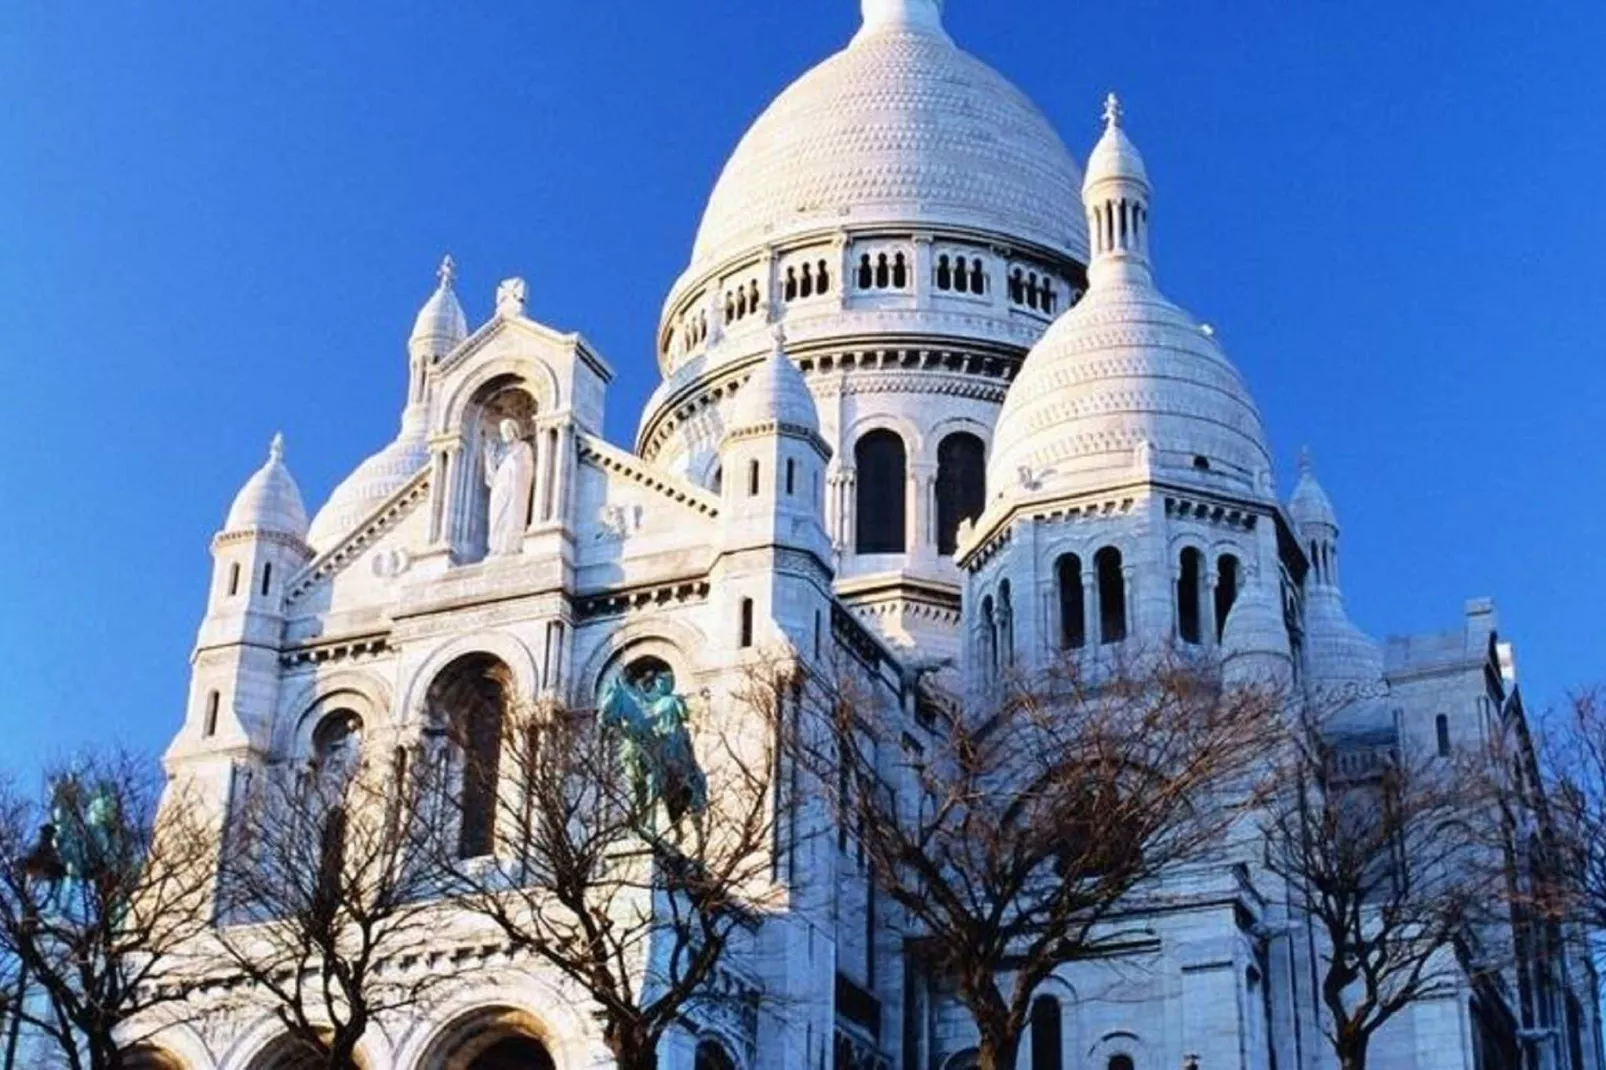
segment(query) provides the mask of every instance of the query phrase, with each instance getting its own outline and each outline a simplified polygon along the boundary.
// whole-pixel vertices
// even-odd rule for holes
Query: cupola
[[[774,425],[793,432],[819,437],[820,427],[816,403],[801,374],[786,354],[784,331],[777,327],[773,334],[772,347],[737,395],[730,411],[727,427],[730,433]]]
[[[308,519],[299,488],[284,461],[284,437],[277,433],[271,441],[268,460],[246,482],[236,496],[227,515],[223,531],[228,534],[255,531],[305,538],[308,528]]]
[[[456,268],[452,256],[446,255],[437,270],[438,285],[418,313],[409,341],[409,349],[416,356],[424,356],[437,361],[447,355],[466,338],[468,333],[465,313],[454,291]]]

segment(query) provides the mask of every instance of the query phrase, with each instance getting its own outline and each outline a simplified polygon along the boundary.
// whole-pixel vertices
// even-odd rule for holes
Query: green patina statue
[[[707,781],[696,761],[688,725],[689,713],[684,698],[674,691],[674,675],[666,669],[646,674],[637,685],[619,675],[604,688],[599,705],[602,726],[619,734],[623,760],[631,780],[635,803],[644,812],[662,803],[673,827],[688,813],[701,813],[707,807]]]

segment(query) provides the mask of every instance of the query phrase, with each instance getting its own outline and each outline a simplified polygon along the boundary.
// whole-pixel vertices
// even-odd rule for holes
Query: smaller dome
[[[1381,646],[1348,619],[1340,593],[1334,587],[1316,586],[1307,591],[1304,618],[1304,650],[1308,681],[1316,690],[1334,690],[1371,687],[1380,684],[1383,678],[1384,660]]]
[[[429,462],[429,451],[422,424],[413,429],[405,427],[397,439],[362,462],[334,491],[313,520],[307,534],[307,542],[320,551],[329,550],[336,541],[351,533],[371,512],[403,486]]]
[[[817,436],[820,428],[816,403],[803,378],[784,351],[784,332],[777,326],[774,335],[775,340],[771,350],[738,393],[730,411],[727,427],[731,432],[772,424],[802,430]]]
[[[465,313],[453,290],[455,275],[455,263],[449,254],[443,260],[437,272],[438,286],[418,313],[410,339],[410,345],[426,344],[432,355],[441,356],[451,351],[467,337],[468,331]]]
[[[281,433],[273,437],[268,461],[248,479],[235,498],[228,513],[223,530],[227,532],[263,531],[306,538],[308,521],[299,487],[284,462],[284,440]]]
[[[1083,184],[1084,196],[1100,183],[1109,180],[1122,180],[1148,184],[1147,170],[1141,155],[1120,124],[1123,113],[1118,97],[1112,92],[1106,98],[1104,114],[1106,129],[1090,155]]]
[[[1336,513],[1330,499],[1315,477],[1308,449],[1302,452],[1300,463],[1300,477],[1288,504],[1288,514],[1298,529],[1302,530],[1313,525],[1330,527],[1336,532],[1338,528]]]

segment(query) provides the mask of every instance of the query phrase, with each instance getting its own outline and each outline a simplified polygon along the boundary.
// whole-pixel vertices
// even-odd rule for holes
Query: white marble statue
[[[499,428],[502,446],[498,451],[487,441],[482,452],[487,482],[490,488],[487,527],[489,556],[512,556],[521,552],[531,506],[535,460],[533,447],[521,437],[519,423],[509,417],[501,421]]]

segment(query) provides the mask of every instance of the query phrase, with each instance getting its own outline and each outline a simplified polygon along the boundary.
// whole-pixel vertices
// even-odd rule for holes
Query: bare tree
[[[1491,845],[1490,822],[1495,813],[1479,772],[1440,757],[1414,754],[1391,732],[1365,737],[1334,730],[1334,717],[1309,715],[1295,724],[1281,753],[1277,777],[1280,789],[1264,808],[1267,867],[1287,884],[1293,909],[1316,928],[1319,990],[1327,1016],[1322,1027],[1344,1070],[1365,1070],[1371,1040],[1381,1028],[1415,1000],[1440,994],[1481,960],[1479,932],[1497,919],[1492,907],[1503,900],[1503,867]]]
[[[14,1056],[24,1025],[34,1042],[53,1049],[72,1070],[115,1070],[123,1065],[124,1049],[140,1043],[139,1025],[179,1006],[190,991],[169,977],[181,974],[194,939],[209,922],[217,841],[207,834],[194,801],[173,790],[163,799],[165,781],[155,764],[124,751],[109,750],[46,769],[42,796],[0,783],[0,962],[6,963],[8,1019],[5,1040],[8,1059]]]
[[[257,772],[234,802],[227,847],[229,859],[220,879],[218,942],[230,963],[247,982],[241,998],[268,1001],[283,1024],[298,1067],[356,1070],[360,1041],[378,1017],[416,1007],[435,978],[430,972],[401,969],[396,960],[430,936],[440,899],[423,863],[430,855],[429,784],[410,767],[407,750],[373,758],[357,748],[359,724],[353,716],[336,714],[321,726],[311,762],[288,762]]]
[[[850,673],[812,682],[809,705],[829,721],[832,746],[802,748],[837,823],[858,839],[874,882],[905,911],[928,969],[952,989],[975,1021],[981,1070],[1012,1070],[1037,988],[1058,966],[1104,952],[1108,924],[1140,899],[1161,897],[1160,878],[1175,867],[1217,849],[1255,790],[1253,767],[1275,725],[1277,696],[1268,690],[1226,690],[1212,670],[1164,658],[1150,658],[1086,677],[1070,662],[960,697],[927,690],[926,707],[942,710],[933,731],[916,738]]]
[[[652,1070],[663,1033],[690,1011],[726,998],[749,1001],[757,994],[717,995],[716,974],[734,939],[757,924],[774,887],[769,871],[778,792],[776,734],[767,703],[739,699],[697,710],[688,728],[677,698],[647,678],[636,693],[646,720],[634,727],[604,709],[576,711],[541,705],[505,709],[496,746],[474,739],[474,730],[447,733],[463,765],[459,780],[498,784],[488,814],[458,809],[454,819],[473,834],[437,840],[454,848],[441,856],[439,869],[457,904],[492,922],[511,946],[547,962],[587,993],[595,1004],[606,1044],[621,1070]],[[664,749],[695,738],[694,753],[682,751],[682,763],[664,762]],[[486,833],[486,857],[464,859],[464,845]],[[461,790],[447,794],[462,801],[476,793]]]
[[[1589,936],[1606,932],[1606,701],[1598,688],[1576,692],[1564,715],[1552,723],[1543,754],[1551,789],[1541,798],[1534,791],[1521,798],[1506,794],[1510,825],[1535,849],[1545,855],[1531,876],[1530,897],[1538,913]],[[1523,738],[1504,747],[1508,765],[1538,760],[1528,752],[1532,741]],[[1511,776],[1510,781],[1538,783],[1538,771],[1529,777]],[[1588,949],[1599,959],[1602,948],[1594,946]]]

